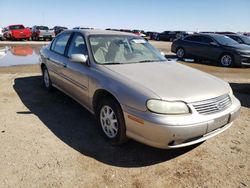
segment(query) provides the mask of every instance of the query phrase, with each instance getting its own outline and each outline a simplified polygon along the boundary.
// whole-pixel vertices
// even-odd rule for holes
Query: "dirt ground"
[[[241,115],[230,128],[221,134],[201,144],[186,148],[170,150],[162,150],[149,147],[131,140],[123,145],[115,147],[108,144],[99,133],[95,120],[90,113],[73,100],[57,90],[49,93],[43,89],[40,70],[38,65],[6,67],[0,67],[0,187],[133,187],[220,187],[250,187],[250,72],[250,68],[236,69],[229,69],[192,62],[183,62],[187,65],[210,73],[230,82],[235,95],[242,103]],[[169,51],[169,47],[160,44],[164,51]]]

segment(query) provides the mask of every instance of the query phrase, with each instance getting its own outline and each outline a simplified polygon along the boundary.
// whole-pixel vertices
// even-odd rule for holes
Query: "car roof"
[[[108,30],[91,29],[88,29],[84,30],[86,29],[81,30],[75,29],[71,29],[73,30],[67,30],[65,31],[72,32],[79,32],[85,35],[85,36],[94,35],[117,35],[132,36],[137,36],[137,37],[139,36],[131,33],[125,32],[116,31]]]
[[[212,37],[221,36],[225,36],[221,34],[207,33],[198,33],[196,34],[189,35],[186,37],[191,36],[208,36]]]
[[[235,36],[240,37],[244,35],[236,34],[228,34],[225,36]]]
[[[8,27],[15,26],[25,26],[22,24],[15,24],[11,25],[6,26]]]

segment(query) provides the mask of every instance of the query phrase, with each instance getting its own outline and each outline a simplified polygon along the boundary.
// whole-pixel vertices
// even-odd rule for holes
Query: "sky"
[[[0,0],[0,27],[7,26],[13,24],[23,24],[28,27],[35,25],[44,25],[52,27],[56,25],[67,26],[69,29],[76,26],[91,27],[102,29],[110,28],[125,29],[141,29],[147,31],[181,30],[190,31],[217,31],[250,32],[250,0],[153,0],[78,0]]]

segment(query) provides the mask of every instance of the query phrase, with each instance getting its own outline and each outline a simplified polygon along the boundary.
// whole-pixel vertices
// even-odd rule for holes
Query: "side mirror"
[[[88,57],[83,54],[72,54],[70,58],[72,62],[82,63],[86,63],[88,58]]]
[[[210,45],[215,46],[220,46],[215,42],[210,42]]]

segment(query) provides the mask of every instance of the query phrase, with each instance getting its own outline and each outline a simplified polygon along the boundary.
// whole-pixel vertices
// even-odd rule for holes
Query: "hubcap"
[[[178,58],[182,58],[184,55],[184,50],[181,48],[177,50],[177,56]]]
[[[100,115],[100,120],[102,128],[104,132],[107,137],[112,138],[116,137],[116,136],[118,132],[118,122],[115,114],[112,108],[107,105],[105,105],[101,108]]]
[[[49,88],[50,82],[48,72],[46,68],[44,71],[44,82],[46,87]]]
[[[221,64],[224,66],[230,66],[232,62],[232,59],[230,55],[225,55],[223,56],[222,56],[221,60]]]

